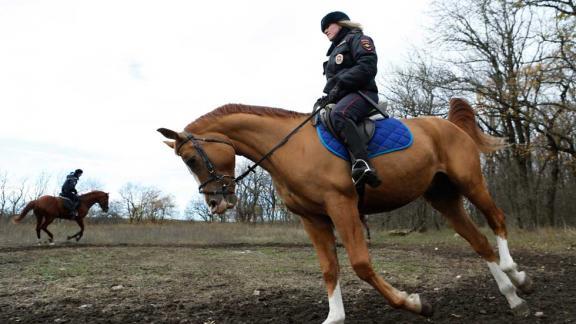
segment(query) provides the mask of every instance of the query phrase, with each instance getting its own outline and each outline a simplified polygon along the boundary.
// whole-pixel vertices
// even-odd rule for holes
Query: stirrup
[[[371,169],[369,165],[365,160],[361,159],[356,159],[353,164],[352,166],[352,170],[357,169]]]
[[[361,185],[365,183],[372,187],[376,187],[380,185],[381,181],[378,176],[375,170],[371,168],[369,164],[363,159],[359,159],[354,162],[352,169],[352,180],[355,186]]]

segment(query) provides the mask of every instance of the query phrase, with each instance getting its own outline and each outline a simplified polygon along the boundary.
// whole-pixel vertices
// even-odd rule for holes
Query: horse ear
[[[175,145],[175,142],[173,141],[162,141],[171,148],[174,149]]]
[[[167,138],[174,140],[178,139],[179,138],[179,134],[176,132],[172,130],[164,128],[160,128],[156,130]]]

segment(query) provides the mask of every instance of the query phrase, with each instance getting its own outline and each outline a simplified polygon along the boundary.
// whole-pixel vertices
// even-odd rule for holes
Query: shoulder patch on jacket
[[[371,39],[370,39],[366,37],[362,37],[360,41],[360,44],[363,49],[369,52],[372,52],[374,49],[373,43],[372,43]]]

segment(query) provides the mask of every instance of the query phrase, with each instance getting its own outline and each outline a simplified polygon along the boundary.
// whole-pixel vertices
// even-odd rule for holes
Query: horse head
[[[102,192],[102,195],[99,195],[97,201],[101,209],[106,213],[108,212],[109,206],[109,194],[106,192]]]
[[[95,190],[84,194],[80,196],[80,201],[84,203],[87,207],[88,208],[90,208],[93,204],[98,203],[100,207],[104,212],[108,212],[109,204],[109,193],[98,190]]]
[[[204,195],[205,200],[212,213],[218,214],[222,214],[228,209],[233,208],[237,200],[235,193],[235,150],[233,145],[225,135],[214,133],[210,133],[199,135],[194,135],[190,133],[184,132],[179,133],[165,128],[161,128],[157,130],[167,138],[173,141],[164,141],[167,145],[175,151],[176,155],[180,156],[192,175],[194,176],[199,184],[199,192]]]

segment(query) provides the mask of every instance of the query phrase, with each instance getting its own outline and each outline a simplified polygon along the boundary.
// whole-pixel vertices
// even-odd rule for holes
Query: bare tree
[[[51,178],[49,174],[45,172],[41,172],[36,178],[34,184],[31,189],[31,199],[37,199],[41,196],[45,194],[46,194],[49,182],[50,182]]]
[[[271,176],[263,169],[258,167],[240,182],[236,187],[236,194],[238,198],[236,205],[234,217],[237,222],[273,222],[277,220],[287,221],[291,221],[293,216],[282,202],[275,189]],[[240,163],[238,169],[243,172],[249,165],[248,160]]]
[[[202,221],[209,222],[214,222],[215,218],[215,215],[211,213],[211,212],[204,200],[200,198],[197,198],[190,201],[187,206],[184,212],[185,218],[188,220],[198,220],[198,216]]]
[[[162,221],[176,214],[176,204],[172,195],[165,195],[158,198],[152,205],[150,210],[151,220],[154,221]]]
[[[175,205],[173,197],[169,195],[165,195],[158,189],[151,187],[146,187],[130,183],[128,183],[122,187],[119,192],[121,199],[123,214],[127,216],[130,222],[140,222],[145,220],[149,220],[153,222],[161,221],[167,217],[175,214]]]
[[[78,185],[77,190],[80,192],[87,192],[95,190],[103,190],[104,186],[103,185],[99,180],[92,178],[86,178],[88,179],[83,179],[78,182]]]
[[[2,172],[0,172],[0,218],[2,218],[7,215],[8,194],[7,190],[8,176],[6,171]]]
[[[443,116],[447,114],[447,102],[454,92],[443,87],[445,76],[451,72],[439,64],[429,60],[430,55],[423,51],[416,51],[405,67],[401,68],[396,68],[388,77],[383,79],[383,95],[388,105],[388,110],[393,116],[407,118],[407,117],[428,116]]]
[[[551,8],[557,11],[562,15],[575,16],[576,14],[576,2],[573,0],[520,0],[517,4],[546,8]]]
[[[8,201],[11,207],[11,211],[10,216],[15,215],[21,210],[24,206],[28,191],[29,190],[26,184],[27,180],[25,179],[21,181],[20,180],[20,184],[14,187],[8,195]]]

